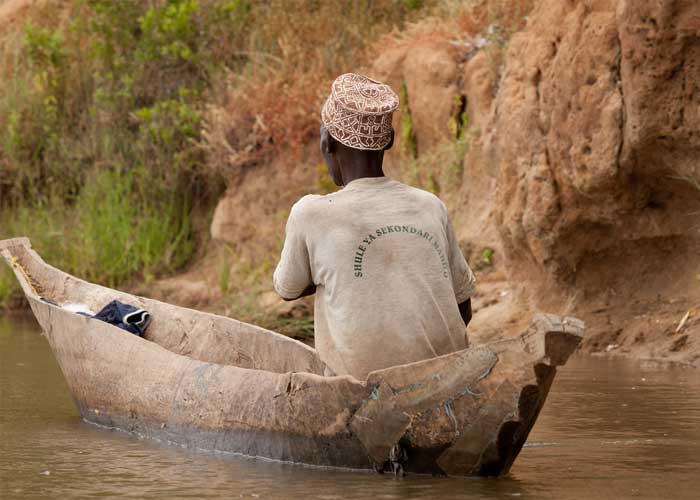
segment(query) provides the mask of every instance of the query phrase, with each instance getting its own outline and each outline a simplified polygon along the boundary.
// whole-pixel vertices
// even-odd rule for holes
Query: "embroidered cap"
[[[324,125],[332,137],[348,147],[364,150],[381,150],[391,141],[392,113],[399,107],[399,99],[395,92],[387,85],[358,74],[348,73],[340,76],[333,82],[331,92],[322,109],[321,116]]]

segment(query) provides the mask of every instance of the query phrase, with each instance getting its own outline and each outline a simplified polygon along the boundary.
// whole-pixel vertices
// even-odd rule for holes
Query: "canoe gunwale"
[[[25,251],[33,253],[33,257],[38,259],[43,262],[40,256],[34,251],[28,238],[24,237],[20,237],[7,240],[0,240],[0,253],[14,273],[16,278],[20,285],[25,296],[39,298],[34,287],[25,275],[25,271],[21,270],[15,260],[19,258],[10,251],[15,247],[22,247]]]

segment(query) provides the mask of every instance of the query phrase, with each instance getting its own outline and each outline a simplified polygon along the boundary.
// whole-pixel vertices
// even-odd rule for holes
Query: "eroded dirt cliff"
[[[700,146],[698,78],[700,59],[700,3],[668,0],[659,2],[615,1],[579,2],[543,1],[534,12],[526,30],[513,36],[491,124],[493,154],[499,173],[495,218],[508,262],[508,279],[524,282],[533,305],[550,309],[569,305],[589,323],[588,350],[630,351],[640,356],[698,359],[698,323],[686,323],[682,332],[674,332],[684,315],[700,304],[700,169],[696,158]]]

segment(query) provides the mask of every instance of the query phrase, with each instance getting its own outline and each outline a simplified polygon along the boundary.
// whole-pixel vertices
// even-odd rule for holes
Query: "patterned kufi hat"
[[[322,109],[321,117],[324,125],[332,137],[348,147],[364,150],[381,150],[390,142],[392,125],[392,113],[399,107],[399,99],[395,92],[387,85],[358,74],[348,73],[340,76],[333,82],[331,93]]]

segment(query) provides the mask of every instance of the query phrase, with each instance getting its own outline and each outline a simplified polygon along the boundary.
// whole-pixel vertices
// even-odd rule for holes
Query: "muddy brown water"
[[[96,427],[81,421],[49,346],[33,319],[0,319],[0,499],[31,498],[201,498],[336,499],[359,498],[384,499],[482,499],[499,498],[564,499],[700,499],[700,371],[641,366],[636,362],[595,358],[574,358],[559,373],[544,409],[510,475],[499,479],[437,478],[410,475],[402,479],[370,473],[327,470],[235,456],[188,450],[113,430]]]

